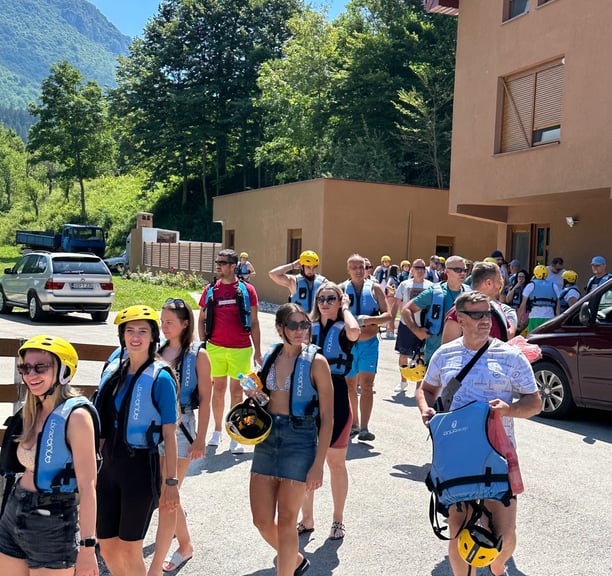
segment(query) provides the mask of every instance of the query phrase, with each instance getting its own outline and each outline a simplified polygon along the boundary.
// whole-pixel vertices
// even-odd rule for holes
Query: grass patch
[[[190,292],[202,293],[203,287],[196,289],[192,289],[162,284],[156,284],[141,280],[135,279],[130,279],[120,276],[113,276],[113,281],[115,289],[115,299],[112,308],[113,311],[119,311],[129,306],[137,304],[142,304],[150,306],[156,310],[160,310],[165,302],[169,298],[181,298],[193,308],[197,308],[198,304],[191,295]]]

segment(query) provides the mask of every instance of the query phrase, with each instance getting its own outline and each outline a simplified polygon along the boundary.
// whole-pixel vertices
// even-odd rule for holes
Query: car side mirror
[[[585,326],[590,326],[593,322],[592,312],[591,311],[589,302],[584,302],[581,307],[579,313],[579,319],[581,324]]]
[[[13,269],[12,267],[8,267],[4,269],[4,274],[11,274],[13,273]]]

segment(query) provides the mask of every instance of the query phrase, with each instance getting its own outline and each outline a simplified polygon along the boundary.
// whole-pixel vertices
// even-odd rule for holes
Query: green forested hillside
[[[94,79],[103,87],[115,86],[115,68],[117,55],[126,54],[130,39],[122,34],[102,16],[95,6],[85,0],[0,0],[0,122],[6,126],[15,128],[20,135],[24,136],[19,126],[14,126],[9,118],[3,115],[3,109],[26,110],[28,104],[38,98],[42,79],[48,76],[51,65],[61,60],[66,60],[81,71],[84,77]]]

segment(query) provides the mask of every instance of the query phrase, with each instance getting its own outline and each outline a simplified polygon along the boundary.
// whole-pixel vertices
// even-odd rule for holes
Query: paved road
[[[370,443],[353,443],[348,450],[350,487],[345,516],[347,535],[344,541],[333,542],[326,539],[331,522],[331,495],[328,485],[318,491],[315,504],[316,531],[300,540],[303,549],[312,562],[311,576],[442,576],[451,575],[446,555],[446,545],[435,538],[427,518],[428,493],[423,484],[432,448],[416,411],[412,386],[405,394],[394,395],[392,391],[397,381],[396,362],[392,341],[382,340],[372,427],[377,439]],[[517,422],[517,435],[526,493],[519,498],[518,548],[508,571],[511,576],[592,576],[612,573],[612,527],[609,498],[612,493],[612,425],[609,413],[585,412],[568,421],[558,422],[536,418]],[[248,484],[251,455],[231,456],[227,437],[218,449],[209,449],[205,458],[192,464],[182,492],[197,555],[175,574],[184,576],[274,576],[274,554],[251,524],[248,500]],[[85,316],[72,316],[45,326],[31,324],[23,314],[0,317],[0,337],[30,336],[42,332],[61,335],[73,341],[111,344],[116,342],[116,330],[110,319],[108,324],[94,324]],[[263,341],[266,346],[274,340],[273,315],[261,314]],[[100,366],[80,366],[77,381],[96,379]],[[145,555],[150,559],[155,525],[145,541]]]

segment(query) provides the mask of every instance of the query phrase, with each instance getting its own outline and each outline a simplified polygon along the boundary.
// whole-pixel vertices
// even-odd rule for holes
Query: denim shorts
[[[313,463],[316,455],[318,439],[318,433],[315,418],[293,418],[288,415],[272,415],[273,423],[270,435],[261,443],[255,446],[251,472],[255,474],[270,476],[280,479],[286,479],[305,482],[307,474]]]
[[[5,510],[0,520],[0,552],[11,557],[25,560],[30,569],[66,569],[75,566],[79,547],[79,534],[77,505],[79,497],[75,494],[49,494],[24,490],[17,482],[10,495]]]
[[[367,340],[360,340],[355,343],[351,351],[353,356],[353,360],[351,369],[347,377],[354,377],[361,372],[376,373],[379,355],[379,341],[377,335]]]
[[[176,433],[178,453],[178,458],[183,459],[188,459],[190,458],[188,450],[191,444],[179,423]],[[181,422],[186,428],[193,440],[196,436],[196,424],[195,415],[192,409],[185,409],[185,411],[181,413]],[[163,441],[158,447],[159,453],[162,456],[166,455]]]

